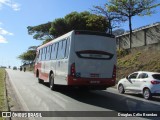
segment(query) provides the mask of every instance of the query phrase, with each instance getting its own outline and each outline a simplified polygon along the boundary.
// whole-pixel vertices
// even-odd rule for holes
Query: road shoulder
[[[9,111],[24,111],[24,109],[15,91],[9,79],[9,77],[6,71],[6,90],[7,100],[9,108]],[[21,119],[26,120],[30,120],[27,118],[20,118],[14,117],[16,118],[11,118],[11,120],[23,120]]]

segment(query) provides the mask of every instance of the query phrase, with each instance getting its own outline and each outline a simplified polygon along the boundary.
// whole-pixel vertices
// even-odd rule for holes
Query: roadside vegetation
[[[6,102],[5,89],[5,69],[0,68],[0,111],[6,111],[7,110],[6,107],[7,109],[6,105],[5,100]],[[0,117],[0,120],[5,120],[5,119]]]
[[[117,64],[117,83],[118,81],[118,80],[124,77],[125,77],[129,74],[136,71],[147,71],[156,72],[160,72],[160,60],[159,62],[160,56],[159,51],[153,50],[144,51],[142,50],[143,51],[130,52],[126,50],[118,50],[117,55],[118,53],[117,57],[118,55]]]

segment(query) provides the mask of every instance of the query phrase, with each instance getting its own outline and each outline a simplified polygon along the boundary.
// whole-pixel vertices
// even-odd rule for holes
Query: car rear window
[[[160,74],[154,74],[152,75],[154,79],[160,80]]]

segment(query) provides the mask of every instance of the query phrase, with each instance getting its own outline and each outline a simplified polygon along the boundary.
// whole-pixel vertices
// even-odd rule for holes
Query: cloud
[[[20,10],[20,4],[16,3],[13,3],[11,7],[12,7],[13,10],[18,11]]]
[[[2,28],[0,28],[0,34],[3,35],[13,35],[13,33],[7,31]]]
[[[0,34],[0,43],[8,43],[6,39],[2,36]]]
[[[2,9],[2,6],[5,5],[9,6],[10,7],[15,11],[19,11],[20,9],[20,4],[15,2],[12,0],[0,0],[0,9]]]
[[[2,28],[0,28],[0,43],[8,43],[7,39],[3,36],[10,35],[15,35],[13,33],[9,32]]]

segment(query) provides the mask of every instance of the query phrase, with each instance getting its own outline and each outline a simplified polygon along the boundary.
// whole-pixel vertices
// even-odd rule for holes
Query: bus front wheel
[[[51,90],[55,90],[54,77],[54,75],[52,73],[50,76],[50,82],[49,80],[50,84],[50,88]]]

